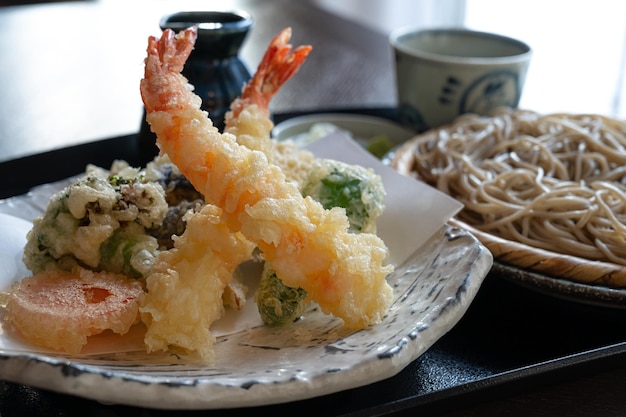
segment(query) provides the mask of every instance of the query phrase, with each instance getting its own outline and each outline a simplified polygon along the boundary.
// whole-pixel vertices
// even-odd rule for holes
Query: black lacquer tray
[[[565,379],[573,375],[602,371],[623,363],[626,358],[626,335],[623,331],[626,310],[591,305],[558,298],[517,284],[506,277],[507,269],[494,268],[487,277],[468,311],[458,324],[423,355],[394,377],[371,385],[303,401],[255,408],[202,411],[165,411],[142,409],[129,406],[107,405],[77,397],[55,393],[7,382],[0,382],[0,416],[86,415],[202,416],[293,415],[301,413],[329,416],[371,416],[400,414],[410,409],[413,415],[431,415],[514,392],[530,382],[537,385]],[[71,147],[0,163],[0,177],[5,179],[0,188],[0,199],[24,193],[34,185],[50,182],[83,172],[87,162],[107,166],[115,159],[124,159],[135,165],[141,165],[152,158],[154,149],[141,143],[134,134]],[[394,119],[393,109],[343,109],[342,112],[367,114]],[[303,113],[275,114],[276,123]]]

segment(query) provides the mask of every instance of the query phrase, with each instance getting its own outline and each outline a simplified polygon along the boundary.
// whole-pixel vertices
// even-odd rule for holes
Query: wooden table
[[[172,11],[199,9],[207,2],[180,1],[176,2],[137,0],[126,2],[108,0],[8,7],[0,10],[0,92],[0,161],[11,161],[48,151],[138,132],[143,108],[138,91],[147,35],[159,34],[158,22],[161,16]],[[465,323],[461,323],[422,361],[418,361],[394,383],[403,383],[403,397],[393,403],[394,394],[384,382],[374,387],[308,403],[300,410],[297,405],[277,409],[291,413],[306,411],[311,404],[324,410],[324,415],[336,415],[330,407],[333,401],[355,401],[355,405],[342,403],[341,413],[352,415],[414,414],[456,416],[538,415],[622,415],[626,413],[626,396],[622,393],[626,380],[626,362],[619,346],[607,358],[562,369],[547,364],[548,372],[536,374],[518,369],[512,379],[506,369],[486,378],[467,376],[473,384],[466,385],[461,381],[453,392],[432,390],[428,401],[420,401],[420,384],[427,384],[427,377],[422,374],[430,362],[438,366],[438,358],[450,349],[462,351],[465,347],[454,345],[460,340],[470,351],[478,346],[487,351],[492,336],[496,344],[500,333],[489,335],[466,333],[470,321],[484,320],[487,327],[491,318],[486,300],[496,301],[503,290],[518,293],[517,287],[501,282],[500,277],[489,275],[482,296]],[[279,0],[240,0],[220,3],[222,8],[233,7],[247,9],[255,19],[255,25],[243,48],[242,56],[252,69],[256,66],[269,40],[284,26],[293,26],[295,44],[313,44],[314,50],[306,64],[278,95],[271,107],[277,113],[351,108],[368,109],[392,109],[395,101],[391,54],[384,35],[326,12],[305,1]],[[0,386],[0,415],[129,415],[218,415],[212,412],[172,413],[103,405],[96,402],[4,382]],[[383,403],[360,410],[359,395],[378,395],[379,389]],[[538,298],[538,304],[545,304],[546,320],[550,317],[551,298],[535,294],[523,294],[524,300]],[[611,313],[611,320],[597,324],[620,323],[619,313]],[[55,152],[56,162],[63,163],[62,152]],[[523,305],[519,308],[531,311],[536,305]],[[536,336],[547,335],[549,330],[543,329]],[[255,410],[238,410],[252,415]],[[235,411],[219,415],[238,415]]]

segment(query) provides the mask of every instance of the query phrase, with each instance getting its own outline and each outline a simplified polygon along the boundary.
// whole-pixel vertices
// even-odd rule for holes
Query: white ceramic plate
[[[215,346],[217,361],[209,367],[184,362],[174,355],[150,356],[142,352],[91,356],[74,356],[5,348],[0,350],[0,378],[10,381],[105,402],[164,409],[209,409],[243,407],[272,404],[310,398],[369,384],[393,376],[417,358],[457,323],[473,299],[492,264],[491,254],[470,234],[462,230],[445,226],[391,275],[389,280],[394,289],[394,302],[383,322],[369,329],[347,334],[340,321],[313,309],[306,314],[304,319],[287,328],[277,329],[261,326],[227,336],[219,337]],[[0,212],[29,219],[42,212],[48,197],[59,186],[49,185],[38,189],[28,195],[0,201]],[[6,290],[10,282],[0,282],[0,290]],[[17,245],[23,245],[23,237],[17,237]],[[5,231],[13,226],[4,222]],[[9,337],[4,331],[0,339]]]

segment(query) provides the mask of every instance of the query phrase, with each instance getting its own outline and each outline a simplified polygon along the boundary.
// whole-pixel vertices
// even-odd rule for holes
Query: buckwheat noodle
[[[457,118],[452,125],[416,138],[412,168],[421,178],[465,204],[459,219],[483,231],[535,247],[576,256],[626,265],[626,122],[599,115],[541,114],[529,111],[500,109],[490,117],[467,115]]]

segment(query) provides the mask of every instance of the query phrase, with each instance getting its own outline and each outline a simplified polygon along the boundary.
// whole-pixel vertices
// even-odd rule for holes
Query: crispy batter
[[[225,288],[231,280],[236,267],[250,258],[254,246],[239,233],[232,233],[221,221],[221,209],[211,205],[205,205],[199,213],[188,213],[187,218],[187,228],[180,238],[175,239],[174,249],[160,253],[155,263],[153,273],[146,279],[147,291],[141,302],[141,319],[147,326],[147,332],[144,338],[148,352],[178,348],[189,354],[197,352],[201,360],[211,362],[214,358],[213,345],[214,339],[210,331],[211,324],[223,314],[222,296]]]
[[[116,333],[124,334],[139,320],[139,298],[144,290],[138,281],[118,274],[108,273],[99,273],[77,267],[73,272],[61,271],[44,272],[22,280],[14,286],[8,298],[5,320],[13,325],[29,340],[38,345],[75,354],[79,353],[89,337],[109,329]]]

